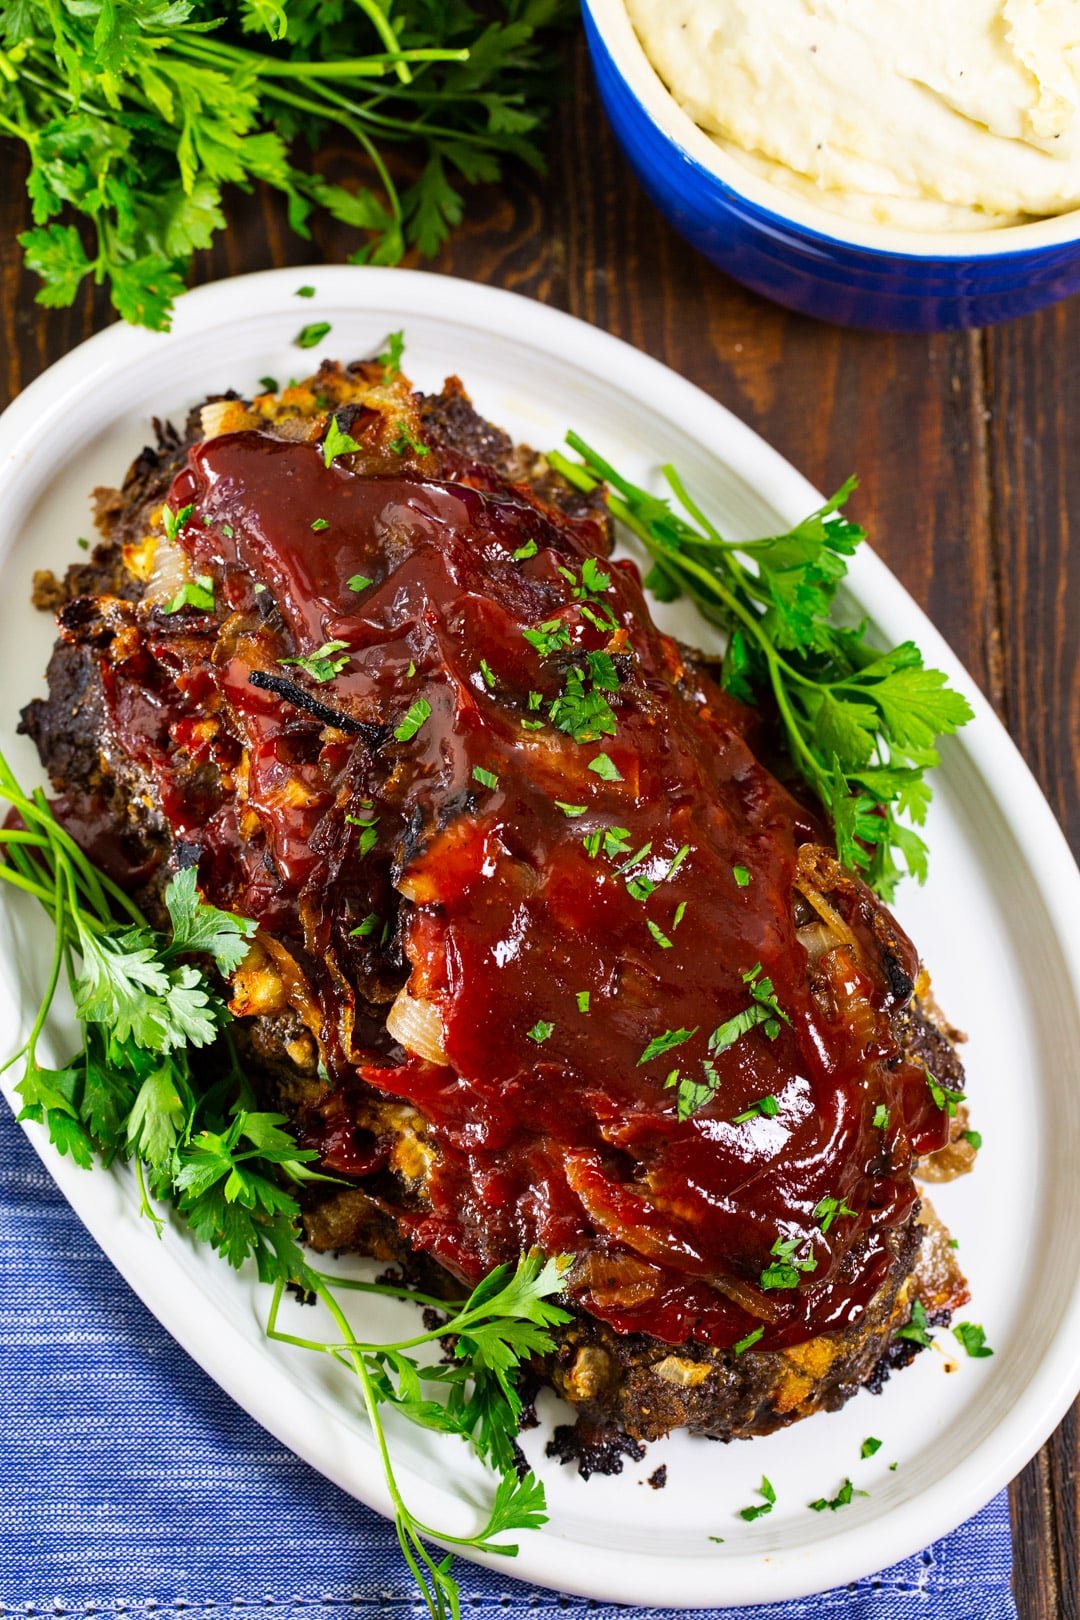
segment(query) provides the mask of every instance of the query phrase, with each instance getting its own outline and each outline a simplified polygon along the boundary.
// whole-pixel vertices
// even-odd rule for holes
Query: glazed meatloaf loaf
[[[195,863],[206,898],[258,921],[258,934],[229,991],[242,1058],[266,1102],[283,1110],[335,1180],[307,1191],[306,1241],[427,1268],[453,1291],[532,1247],[571,1258],[565,1291],[572,1318],[541,1375],[579,1409],[592,1430],[650,1439],[678,1426],[721,1438],[756,1435],[843,1401],[915,1350],[898,1336],[917,1301],[937,1320],[967,1297],[947,1240],[917,1189],[919,1163],[964,1169],[965,1148],[928,1078],[957,1091],[962,1068],[914,947],[882,903],[833,856],[829,828],[779,777],[766,717],[726,696],[706,663],[653,625],[634,563],[612,560],[607,513],[478,416],[456,379],[428,398],[378,362],[360,362],[250,400],[214,398],[137,459],[120,489],[96,492],[101,544],[63,580],[38,576],[36,602],[58,612],[48,696],[24,710],[68,829],[154,915],[169,873]]]

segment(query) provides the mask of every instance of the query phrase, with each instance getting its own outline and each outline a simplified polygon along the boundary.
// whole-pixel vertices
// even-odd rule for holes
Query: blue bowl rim
[[[622,15],[643,68],[654,82],[664,101],[670,105],[675,121],[684,121],[689,129],[708,141],[708,134],[696,126],[667,89],[649,61],[633,29],[623,0],[580,0],[587,40],[594,59],[601,51],[642,116],[655,131],[699,175],[705,184],[740,206],[751,219],[787,236],[797,232],[801,240],[832,258],[838,252],[877,258],[894,264],[905,261],[915,265],[987,265],[1044,259],[1080,252],[1080,209],[1025,225],[1004,227],[983,232],[943,233],[940,245],[921,247],[914,243],[936,239],[928,233],[904,232],[894,227],[891,233],[898,238],[912,236],[912,246],[884,246],[830,233],[791,215],[777,211],[747,195],[701,160],[645,103],[626,71],[595,14],[597,4],[613,7]],[[1033,232],[1071,217],[1075,219],[1074,234],[1021,247],[1015,246],[977,250],[983,240],[1015,232]],[[958,243],[950,251],[948,243]]]

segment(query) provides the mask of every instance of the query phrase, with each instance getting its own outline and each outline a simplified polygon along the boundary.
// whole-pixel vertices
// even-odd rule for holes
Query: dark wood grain
[[[1080,547],[1070,543],[1070,515],[1080,504],[1080,299],[1023,322],[981,333],[899,336],[847,332],[819,325],[766,304],[711,269],[670,231],[643,196],[607,133],[580,51],[572,60],[573,89],[553,125],[549,177],[520,176],[472,197],[466,222],[432,269],[515,289],[602,326],[674,367],[749,422],[821,488],[833,488],[853,469],[863,474],[856,508],[881,553],[952,644],[1009,728],[1074,844],[1080,848]],[[1016,1591],[1021,1620],[1079,1620],[1080,1587],[1077,1538],[1080,1429],[1075,1410],[1012,1487]],[[33,305],[34,280],[23,271],[14,237],[29,224],[17,153],[0,144],[0,406],[56,359],[111,318],[103,292],[88,290],[71,311],[46,312]],[[197,281],[280,264],[343,260],[356,244],[343,227],[317,222],[311,244],[289,233],[276,198],[259,193],[234,199],[231,230],[195,266]],[[360,173],[350,150],[323,152],[319,165],[336,180]]]

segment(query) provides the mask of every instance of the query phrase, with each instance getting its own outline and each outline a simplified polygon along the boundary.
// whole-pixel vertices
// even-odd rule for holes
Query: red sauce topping
[[[949,1130],[919,1067],[900,1053],[890,1022],[918,969],[911,944],[864,889],[842,881],[826,896],[831,933],[794,894],[819,828],[749,747],[754,715],[728,698],[653,626],[633,564],[604,562],[601,525],[567,518],[481,469],[464,469],[433,451],[431,476],[360,478],[313,448],[244,431],[197,446],[169,496],[172,509],[193,508],[180,534],[193,571],[215,579],[215,615],[145,613],[145,649],[110,672],[111,720],[119,745],[154,774],[174,837],[199,844],[208,897],[254,916],[295,951],[318,1000],[332,1092],[308,1125],[328,1167],[361,1177],[386,1164],[388,1145],[349,1131],[348,1106],[369,1087],[415,1106],[433,1155],[422,1200],[380,1192],[418,1245],[470,1280],[530,1245],[580,1256],[573,1285],[584,1306],[620,1330],[730,1346],[764,1323],[761,1349],[790,1344],[854,1320],[887,1277],[889,1232],[912,1211],[911,1156],[942,1145]],[[385,1031],[386,1002],[408,976],[411,993],[437,1010],[445,1064],[405,1054]],[[581,693],[610,730],[580,741],[551,722],[550,706]],[[309,658],[334,641],[345,667],[323,682],[282,658]],[[760,1020],[717,1050],[714,1030],[755,1007]],[[250,682],[252,672],[296,682],[298,703]],[[681,1083],[703,1087],[691,1117],[677,1117]],[[343,717],[335,730],[303,710],[307,698]],[[767,975],[782,1019],[751,994]]]

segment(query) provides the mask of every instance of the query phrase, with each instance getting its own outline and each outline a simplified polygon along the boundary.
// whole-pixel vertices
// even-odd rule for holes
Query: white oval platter
[[[883,1390],[766,1439],[724,1447],[676,1435],[616,1477],[584,1480],[543,1456],[555,1402],[524,1444],[547,1483],[550,1523],[522,1537],[518,1559],[497,1561],[502,1573],[598,1599],[685,1608],[790,1599],[849,1581],[913,1552],[968,1517],[1015,1474],[1049,1434],[1080,1387],[1080,875],[1047,805],[1005,731],[936,631],[880,561],[864,548],[850,571],[851,602],[889,643],[911,637],[972,701],[977,719],[945,749],[930,819],[931,875],[925,889],[906,884],[895,908],[926,956],[942,1006],[971,1037],[965,1052],[973,1117],[986,1142],[973,1176],[934,1192],[973,1288],[969,1317],[984,1324],[994,1357],[967,1361],[950,1334]],[[31,570],[68,564],[89,524],[88,491],[119,480],[155,415],[177,418],[209,391],[253,389],[261,376],[304,375],[324,352],[346,360],[377,351],[390,330],[405,329],[407,373],[425,389],[458,372],[484,414],[541,449],[557,445],[571,425],[641,483],[672,459],[721,526],[736,537],[786,528],[820,503],[820,496],[771,448],[718,404],[653,360],[577,320],[512,294],[418,272],[336,267],[274,271],[210,285],[182,298],[168,337],[115,325],[81,345],[27,389],[0,421],[0,744],[24,780],[41,780],[33,749],[14,733],[20,706],[42,690],[53,625],[28,605]],[[170,1227],[161,1242],[140,1216],[127,1172],[79,1171],[29,1125],[30,1137],[89,1231],[162,1323],[206,1370],[267,1429],[348,1492],[385,1513],[390,1503],[349,1376],[327,1360],[263,1339],[266,1292]],[[458,1441],[389,1423],[401,1487],[422,1520],[456,1534],[474,1529],[489,1482]],[[31,906],[6,893],[0,909],[0,1052],[12,1050],[41,992],[48,931]],[[846,1475],[868,1493],[839,1513],[812,1513],[808,1501],[835,1492]],[[746,1525],[737,1510],[753,1501],[763,1472],[778,1492],[773,1514]],[[691,608],[664,610],[665,623],[702,645],[710,636]],[[333,328],[319,349],[303,354],[293,343],[300,326],[317,318]],[[380,1304],[363,1318],[372,1336],[411,1307]],[[668,1485],[657,1493],[641,1483],[663,1461]],[[872,1433],[884,1442],[876,1457],[860,1460],[861,1439]],[[317,288],[313,300],[294,296],[304,282]]]

